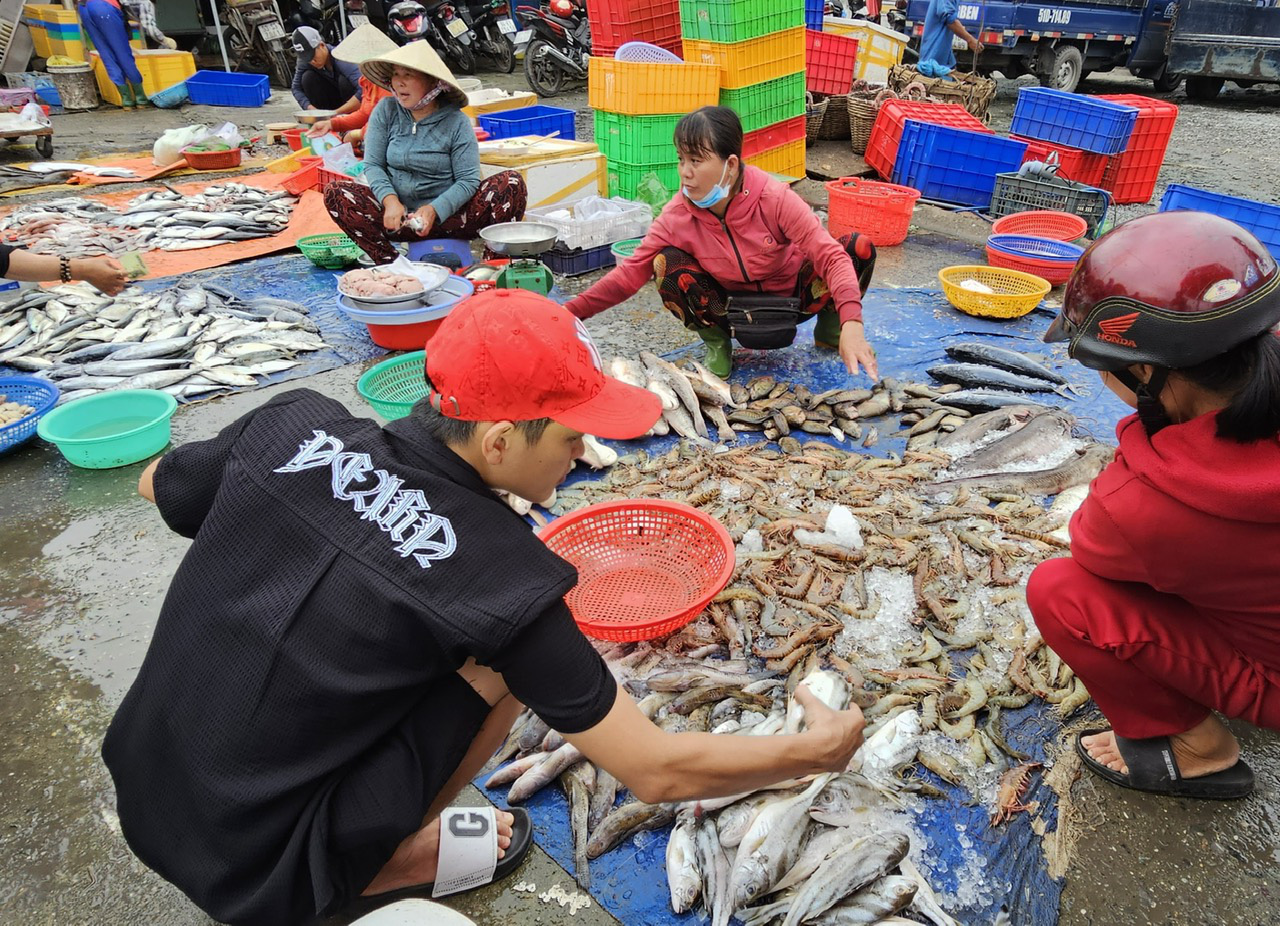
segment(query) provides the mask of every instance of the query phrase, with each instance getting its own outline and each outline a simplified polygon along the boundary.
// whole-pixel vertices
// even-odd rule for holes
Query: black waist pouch
[[[791,345],[796,335],[797,324],[800,319],[801,300],[797,298],[766,294],[729,294],[726,313],[731,336],[744,347],[754,349],[775,349]]]

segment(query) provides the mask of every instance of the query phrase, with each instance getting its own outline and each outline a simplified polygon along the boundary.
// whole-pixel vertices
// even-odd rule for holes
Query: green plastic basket
[[[425,377],[425,351],[417,351],[380,362],[362,375],[357,384],[358,393],[385,419],[392,420],[406,416],[417,401],[427,395],[429,391]]]
[[[611,251],[618,260],[622,260],[632,256],[634,252],[643,239],[639,238],[632,238],[616,242],[611,247]]]
[[[298,240],[297,247],[313,264],[324,269],[336,270],[355,264],[360,258],[362,251],[351,238],[344,234],[336,233],[330,233],[307,236]]]
[[[636,116],[596,110],[594,114],[594,140],[610,164],[617,162],[636,165],[670,163],[675,156],[674,129],[682,115],[664,115]]]
[[[637,192],[644,177],[651,172],[656,174],[659,180],[672,196],[679,190],[678,166],[674,162],[674,147],[669,156],[672,160],[665,164],[635,164],[609,161],[608,166],[608,175],[609,196],[614,197],[621,197],[635,201],[648,201],[638,199]]]
[[[737,112],[742,122],[744,133],[756,131],[786,120],[806,114],[805,94],[806,76],[804,71],[735,89],[720,89],[719,104]]]
[[[805,25],[805,4],[796,0],[680,0],[682,38],[723,43],[734,43]]]

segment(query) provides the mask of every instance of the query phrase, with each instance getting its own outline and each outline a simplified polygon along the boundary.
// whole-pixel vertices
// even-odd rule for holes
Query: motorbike
[[[291,86],[295,70],[295,57],[289,44],[289,34],[284,25],[285,21],[275,0],[224,0],[222,18],[225,42],[234,70],[267,73],[276,85],[287,88]]]
[[[462,14],[469,22],[475,37],[475,49],[477,53],[493,60],[499,70],[505,73],[513,73],[515,64],[515,56],[512,36],[515,31],[515,26],[509,15],[510,8],[508,0],[468,0],[468,4],[462,7]]]
[[[451,65],[456,66],[457,70],[468,75],[475,72],[475,36],[469,24],[450,0],[427,0],[422,5],[426,9],[428,29],[423,38]]]
[[[910,37],[910,31],[906,24],[907,4],[906,0],[897,0],[894,4],[887,7],[886,22],[887,27],[896,32]]]
[[[591,46],[590,26],[584,9],[575,4],[573,15],[568,17],[554,15],[548,8],[519,7],[516,14],[525,28],[531,30],[532,36],[525,51],[524,68],[526,79],[531,89],[541,96],[554,97],[560,92],[567,80],[587,80]]]
[[[296,12],[288,18],[288,28],[292,30],[300,26],[310,26],[316,29],[327,44],[332,47],[345,37],[342,27],[342,17],[339,5],[344,3],[347,32],[370,21],[366,8],[365,0],[299,0]]]

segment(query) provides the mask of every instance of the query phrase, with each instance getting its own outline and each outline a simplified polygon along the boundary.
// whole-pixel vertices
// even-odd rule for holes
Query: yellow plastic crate
[[[716,65],[720,70],[720,88],[736,89],[786,76],[805,69],[805,29],[801,27],[771,34],[747,41],[729,44],[691,40],[683,40],[684,61]]]
[[[719,105],[720,69],[713,63],[645,63],[620,61],[610,57],[591,57],[589,65],[589,104],[593,109],[628,115],[663,115],[686,114],[704,106]],[[803,69],[804,42],[801,35],[800,46],[801,60],[797,69]]]
[[[267,172],[284,174],[291,173],[300,168],[302,159],[313,155],[308,145],[285,156],[268,162],[265,166]]]
[[[887,84],[889,70],[902,62],[903,55],[908,43],[907,37],[874,23],[831,17],[825,17],[823,31],[855,38],[859,43],[854,78],[880,84]]]
[[[135,61],[142,77],[144,92],[150,95],[169,88],[195,74],[196,68],[191,52],[173,52],[165,50],[142,50],[135,52]],[[121,99],[119,92],[109,79],[99,54],[95,51],[90,53],[92,66],[100,94],[104,100],[115,105],[120,105]]]
[[[806,175],[806,141],[801,138],[783,145],[763,151],[753,156],[745,158],[745,162],[765,171],[803,179]]]
[[[30,23],[28,25],[33,44],[35,55],[45,58],[52,57],[52,52],[50,46],[48,33],[42,28]]]
[[[64,56],[83,63],[88,61],[88,51],[84,42],[76,40],[67,40],[51,37],[49,39],[50,57],[57,56]]]

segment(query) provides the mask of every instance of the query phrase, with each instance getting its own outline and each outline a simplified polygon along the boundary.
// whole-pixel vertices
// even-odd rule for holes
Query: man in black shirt
[[[802,689],[808,729],[794,736],[740,737],[664,733],[642,715],[574,624],[562,598],[577,578],[492,491],[498,488],[526,498],[546,498],[582,453],[584,432],[617,439],[645,433],[661,411],[655,396],[606,377],[586,331],[567,311],[532,293],[499,290],[474,297],[455,308],[430,344],[427,372],[433,392],[406,417],[381,428],[308,389],[283,393],[204,442],[183,445],[147,468],[139,484],[172,529],[194,540],[170,587],[146,660],[107,733],[102,753],[116,783],[121,829],[135,853],[217,919],[235,924],[303,923],[364,895],[474,886],[498,875],[528,842],[527,816],[489,818],[498,833],[486,865],[464,860],[472,814],[445,809],[506,735],[523,702],[642,799],[650,802],[731,794],[795,776],[844,768],[861,741],[861,714],[829,711]]]
[[[291,37],[291,43],[296,56],[296,68],[291,90],[301,109],[336,110],[353,98],[359,99],[362,94],[359,83],[359,70],[356,65],[334,58],[318,32],[312,27],[304,26],[295,29]]]

